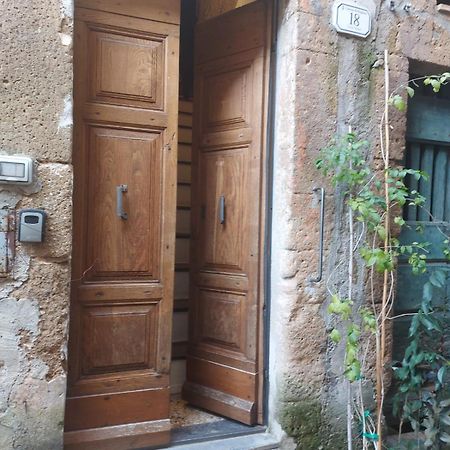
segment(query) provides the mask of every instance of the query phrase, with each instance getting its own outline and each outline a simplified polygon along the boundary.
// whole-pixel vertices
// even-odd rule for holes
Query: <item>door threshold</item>
[[[171,435],[171,448],[181,445],[205,442],[209,442],[213,440],[224,439],[263,433],[266,431],[266,427],[262,426],[249,426],[227,419],[222,419],[216,422],[206,423],[182,427],[172,430]]]
[[[224,418],[216,422],[191,425],[173,429],[171,433],[171,443],[167,446],[142,448],[140,450],[160,449],[179,450],[210,450],[214,448],[218,450],[266,450],[279,449],[279,441],[272,435],[268,433],[266,426],[249,426]]]
[[[251,432],[247,431],[247,433],[242,435],[231,435],[225,436],[223,435],[209,438],[201,441],[179,442],[177,443],[173,442],[168,448],[171,450],[210,450],[214,448],[218,450],[266,450],[279,449],[279,442],[276,438],[265,431],[265,427],[257,427]]]

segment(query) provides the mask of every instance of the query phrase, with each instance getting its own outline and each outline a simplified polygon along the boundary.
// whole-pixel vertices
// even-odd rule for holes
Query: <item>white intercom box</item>
[[[31,183],[33,179],[33,161],[30,157],[24,156],[18,156],[0,155],[0,184],[14,184],[27,185]]]

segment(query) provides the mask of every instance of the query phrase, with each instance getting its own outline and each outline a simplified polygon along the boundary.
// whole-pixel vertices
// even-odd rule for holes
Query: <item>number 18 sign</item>
[[[338,32],[354,35],[360,37],[367,37],[371,31],[371,15],[368,9],[356,4],[347,2],[338,1],[333,4],[333,25]]]

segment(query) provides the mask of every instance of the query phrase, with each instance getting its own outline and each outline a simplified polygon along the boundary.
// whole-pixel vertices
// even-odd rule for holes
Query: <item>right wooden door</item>
[[[262,336],[264,224],[267,106],[270,24],[269,2],[259,1],[199,25],[196,34],[196,51],[194,105],[193,177],[193,219],[190,338],[187,362],[187,381],[184,387],[184,396],[190,403],[242,422],[248,424],[262,422]]]

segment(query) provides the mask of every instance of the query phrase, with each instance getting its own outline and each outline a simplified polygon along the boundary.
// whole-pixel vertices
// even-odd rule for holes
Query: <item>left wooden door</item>
[[[74,81],[74,236],[69,350],[69,375],[65,423],[65,448],[123,449],[165,444],[170,438],[169,403],[169,380],[172,314],[176,192],[179,20],[179,0],[126,0],[78,0],[75,10]]]

